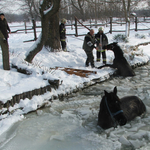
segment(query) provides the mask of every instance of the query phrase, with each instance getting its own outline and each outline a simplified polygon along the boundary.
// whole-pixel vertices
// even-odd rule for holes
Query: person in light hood
[[[108,39],[106,35],[104,33],[104,28],[102,27],[100,27],[97,34],[96,33],[95,38],[97,41],[97,48],[98,46],[97,55],[97,61],[98,63],[101,59],[101,55],[102,53],[103,62],[105,65],[107,61],[106,58],[106,52],[105,51],[107,50],[103,49],[103,46],[106,46],[108,43]]]

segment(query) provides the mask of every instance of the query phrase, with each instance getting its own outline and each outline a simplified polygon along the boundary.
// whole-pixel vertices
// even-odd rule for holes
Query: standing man
[[[8,25],[4,15],[3,13],[0,13],[0,43],[2,51],[3,63],[3,69],[6,70],[10,70],[9,57],[9,52],[8,39],[9,35],[8,37],[8,32],[11,33],[11,31]]]
[[[103,45],[104,46],[108,44],[108,40],[107,36],[103,33],[104,29],[105,28],[101,27],[100,26],[99,31],[95,36],[95,37],[97,41],[98,50],[97,51],[97,61],[98,63],[101,59],[100,60],[101,54],[102,53],[103,62],[105,65],[107,61],[106,60],[106,52],[105,51],[107,50],[103,49]]]
[[[67,51],[66,46],[66,27],[65,29],[66,20],[64,17],[61,21],[61,23],[59,27],[60,38],[62,49],[63,51]]]
[[[87,67],[88,67],[90,62],[91,64],[92,69],[94,66],[95,68],[94,61],[93,51],[94,47],[97,51],[98,48],[94,46],[96,42],[95,39],[94,34],[94,30],[92,29],[91,28],[90,32],[88,32],[84,39],[83,48],[87,56],[87,59],[85,65]]]

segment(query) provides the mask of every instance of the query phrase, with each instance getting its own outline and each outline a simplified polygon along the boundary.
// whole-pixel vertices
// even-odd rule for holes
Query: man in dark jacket
[[[94,61],[93,51],[94,47],[96,49],[98,49],[98,48],[94,46],[96,42],[94,35],[94,30],[92,29],[91,28],[90,32],[88,32],[84,39],[83,48],[87,56],[87,59],[85,65],[87,67],[88,67],[90,62],[91,64],[92,69],[94,66],[95,68]]]
[[[5,18],[4,14],[2,13],[0,13],[0,43],[2,51],[3,62],[3,66],[4,70],[10,70],[9,57],[9,52],[8,39],[9,35],[8,37],[8,32],[11,33],[10,29]]]
[[[63,18],[59,27],[60,38],[62,49],[63,51],[67,51],[66,46],[66,27],[65,29],[66,20],[67,19]]]
[[[100,60],[101,54],[102,53],[103,62],[105,65],[107,60],[106,59],[106,54],[105,49],[101,48],[104,46],[108,44],[108,40],[107,36],[103,33],[104,29],[105,28],[101,27],[100,26],[99,31],[95,36],[95,37],[97,41],[98,50],[97,51],[97,62],[101,61]]]

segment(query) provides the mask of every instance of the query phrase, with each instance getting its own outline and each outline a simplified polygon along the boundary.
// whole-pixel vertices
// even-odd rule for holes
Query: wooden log
[[[19,67],[17,66],[13,64],[12,63],[12,68],[18,69],[17,70],[18,72],[23,74],[30,75],[33,73],[29,70],[21,68],[17,68]]]
[[[97,74],[97,72],[95,71],[84,70],[69,68],[68,68],[61,69],[67,73],[72,75],[73,74],[74,74],[81,77],[88,77],[88,75],[92,74],[90,73]]]
[[[54,88],[58,89],[59,85],[59,80],[48,80],[48,81],[52,88]]]
[[[29,98],[30,99],[32,99],[32,91],[30,91],[28,92]]]
[[[20,100],[23,99],[23,93],[21,93],[20,96]]]
[[[15,105],[16,101],[16,95],[14,96],[13,97],[10,102],[11,102],[11,106],[13,107]]]
[[[43,95],[44,93],[44,88],[42,86],[41,89],[40,95]]]
[[[51,92],[51,86],[49,85],[45,86],[47,87],[47,91]]]
[[[1,100],[0,102],[0,108],[1,110],[4,106],[3,102]]]
[[[16,95],[15,94],[16,99],[16,103],[19,103],[20,101],[20,94]]]
[[[3,105],[5,109],[6,107],[8,109],[11,105],[12,107],[11,102],[12,100],[9,100]]]
[[[38,94],[39,90],[40,89],[35,89],[34,91],[34,95],[39,95],[39,92]]]
[[[45,88],[43,89],[45,94],[47,91],[47,87],[46,86],[42,88]]]
[[[26,99],[27,97],[27,93],[26,92],[22,93],[23,95],[23,99]]]
[[[37,89],[37,95],[40,95],[41,93],[41,88]]]
[[[32,98],[35,94],[35,90],[32,90]]]

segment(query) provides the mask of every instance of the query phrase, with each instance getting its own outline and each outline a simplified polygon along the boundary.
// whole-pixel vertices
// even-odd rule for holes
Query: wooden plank
[[[59,69],[66,72],[67,73],[71,75],[74,75],[72,74],[82,77],[87,77],[92,74],[97,74],[97,72],[96,71],[84,70],[80,69],[66,68],[57,68],[59,67],[55,68],[55,69]]]

